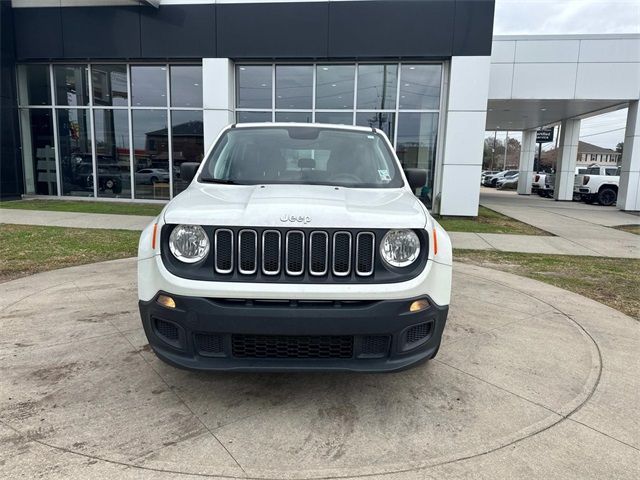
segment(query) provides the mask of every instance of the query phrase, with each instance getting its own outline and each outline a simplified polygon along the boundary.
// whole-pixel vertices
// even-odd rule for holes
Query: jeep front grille
[[[321,231],[285,230],[268,229],[261,231],[243,229],[235,233],[232,229],[220,228],[214,231],[214,269],[217,274],[231,274],[235,271],[242,276],[255,275],[259,270],[263,275],[274,276],[284,273],[289,276],[300,276],[307,273],[316,278],[330,274],[336,277],[346,277],[353,274],[364,277],[374,274],[376,241],[374,232],[360,232],[353,234],[348,231],[337,231],[332,233]]]

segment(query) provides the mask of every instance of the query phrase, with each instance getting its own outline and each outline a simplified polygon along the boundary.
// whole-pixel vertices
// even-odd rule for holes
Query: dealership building
[[[640,37],[631,35],[567,37],[492,37],[494,2],[490,0],[310,0],[306,1],[178,0],[38,0],[0,0],[2,45],[1,96],[1,197],[36,196],[89,197],[108,200],[167,201],[186,187],[178,172],[181,162],[201,161],[223,126],[243,122],[314,122],[378,127],[388,135],[404,166],[428,169],[427,185],[415,192],[436,212],[447,215],[473,215],[477,214],[485,129],[523,131],[521,179],[532,176],[536,128],[562,123],[556,194],[559,200],[568,199],[576,160],[580,120],[599,113],[629,106],[618,207],[627,210],[640,210],[640,121],[637,114],[640,95]]]

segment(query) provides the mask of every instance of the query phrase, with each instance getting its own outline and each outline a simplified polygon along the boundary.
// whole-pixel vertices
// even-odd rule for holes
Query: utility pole
[[[497,130],[494,130],[494,138],[492,151],[491,162],[491,171],[495,171],[494,164],[495,153],[497,136]]]
[[[505,149],[503,165],[503,170],[506,170],[507,159],[508,143],[508,132],[509,134],[508,130],[506,133],[505,142]]]

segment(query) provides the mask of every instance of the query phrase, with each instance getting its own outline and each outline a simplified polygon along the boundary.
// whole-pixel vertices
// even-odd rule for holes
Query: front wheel
[[[598,201],[601,205],[606,206],[611,206],[616,202],[617,198],[617,192],[611,188],[604,188],[599,191],[598,196]]]

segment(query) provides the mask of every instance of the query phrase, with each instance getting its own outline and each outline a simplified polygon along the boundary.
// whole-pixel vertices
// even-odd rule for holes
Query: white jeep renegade
[[[141,235],[138,259],[139,304],[142,322],[151,347],[160,358],[175,366],[205,370],[286,371],[342,370],[361,371],[395,371],[434,357],[439,349],[450,302],[452,253],[449,237],[413,193],[426,183],[426,170],[402,169],[391,145],[381,130],[323,124],[234,124],[223,131],[201,164],[186,163],[181,166],[181,179],[191,183],[186,190],[171,201]]]

